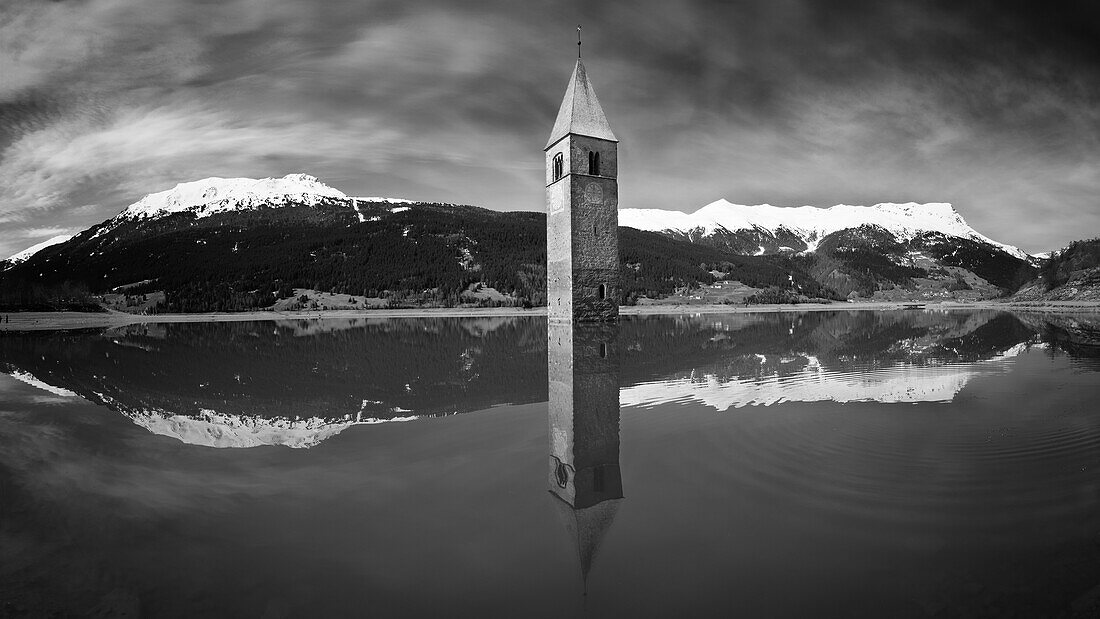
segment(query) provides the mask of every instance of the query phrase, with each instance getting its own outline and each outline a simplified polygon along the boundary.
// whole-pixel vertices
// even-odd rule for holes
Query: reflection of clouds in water
[[[60,396],[49,396],[31,395],[26,397],[26,401],[33,404],[52,405],[64,405],[70,403],[71,401],[68,397]]]
[[[231,508],[239,500],[255,500],[287,494],[318,498],[327,495],[332,484],[352,486],[362,483],[384,483],[385,467],[366,467],[354,459],[342,464],[331,459],[325,465],[324,483],[320,483],[317,468],[296,466],[293,459],[282,459],[270,451],[241,451],[199,450],[137,430],[125,431],[129,424],[116,417],[103,417],[101,410],[89,405],[87,411],[67,411],[82,429],[95,433],[95,437],[74,434],[72,425],[24,415],[0,415],[0,466],[17,479],[38,504],[75,501],[111,508],[112,516],[122,520],[190,511],[201,505],[208,516]],[[386,479],[387,486],[399,483]]]
[[[309,451],[284,449],[214,450],[197,448],[155,436],[91,404],[71,399],[66,407],[21,414],[0,412],[0,555],[0,600],[31,589],[49,592],[50,603],[22,600],[32,616],[56,603],[66,609],[62,616],[84,616],[105,594],[120,586],[187,617],[208,613],[214,599],[219,613],[247,617],[278,591],[293,591],[292,616],[347,615],[348,592],[371,590],[375,608],[411,608],[414,616],[428,615],[425,600],[408,600],[405,586],[422,578],[473,584],[446,572],[449,566],[505,584],[516,578],[512,564],[491,564],[492,554],[470,553],[469,548],[519,548],[525,565],[535,565],[537,549],[523,549],[531,528],[509,510],[485,508],[497,499],[514,500],[514,490],[541,473],[540,462],[516,462],[516,452],[544,422],[545,406],[510,407],[467,417],[415,424],[392,424],[375,432],[355,432]],[[546,507],[535,492],[528,502],[536,514]],[[464,544],[454,545],[455,531],[461,531]]]

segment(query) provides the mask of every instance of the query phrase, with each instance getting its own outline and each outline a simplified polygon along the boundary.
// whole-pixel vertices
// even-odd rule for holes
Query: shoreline
[[[0,321],[0,332],[54,331],[121,327],[132,324],[308,320],[348,318],[426,318],[546,316],[546,307],[528,309],[509,307],[493,308],[440,308],[296,311],[292,312],[268,310],[222,313],[140,315],[113,311],[102,313],[80,312],[17,312],[0,314],[0,318],[7,316],[9,320]],[[1030,313],[1085,313],[1100,312],[1100,302],[1029,302],[1015,303],[987,301],[983,302],[946,302],[932,303],[910,302],[819,303],[771,305],[718,305],[658,304],[620,307],[620,316],[770,313],[821,311],[916,311],[906,307],[920,305],[922,310],[964,310],[983,309]]]

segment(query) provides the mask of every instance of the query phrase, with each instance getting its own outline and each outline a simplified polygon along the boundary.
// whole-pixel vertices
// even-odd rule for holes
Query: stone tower
[[[547,292],[548,314],[551,321],[612,321],[618,318],[619,275],[618,236],[617,140],[610,128],[580,58],[578,59],[545,150],[547,205]]]
[[[578,554],[582,579],[586,588],[589,574],[602,542],[611,526],[624,497],[620,461],[620,434],[618,324],[576,324],[570,320],[548,323],[548,403],[550,450],[548,485],[562,521]]]

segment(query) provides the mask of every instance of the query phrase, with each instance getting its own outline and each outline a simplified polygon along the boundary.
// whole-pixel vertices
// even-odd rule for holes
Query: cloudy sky
[[[575,58],[575,26],[583,23],[585,63],[620,144],[620,206],[692,210],[722,197],[737,203],[822,206],[890,201],[950,201],[978,231],[1032,252],[1100,234],[1100,11],[1096,2],[888,0],[841,2],[822,0],[751,0],[714,3],[679,0],[583,1],[455,0],[1,0],[0,5],[0,256],[104,220],[147,193],[208,176],[275,176],[304,171],[351,195],[376,195],[473,204],[500,210],[542,210],[542,152]]]

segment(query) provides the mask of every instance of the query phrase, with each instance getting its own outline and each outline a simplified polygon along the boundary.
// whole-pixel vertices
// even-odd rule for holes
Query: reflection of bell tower
[[[623,496],[619,459],[619,369],[616,325],[580,325],[569,322],[550,322],[548,351],[550,446],[549,471],[549,490],[555,497],[566,527],[575,541],[585,584],[602,539],[611,525]]]

